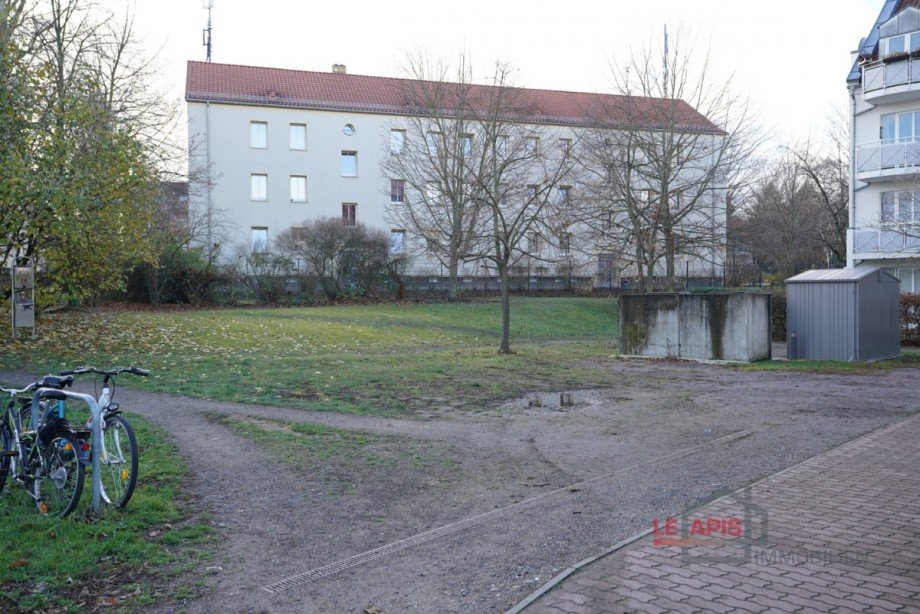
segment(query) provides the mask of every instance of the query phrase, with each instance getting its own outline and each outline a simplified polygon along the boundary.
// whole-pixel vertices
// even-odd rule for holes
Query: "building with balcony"
[[[920,0],[886,0],[875,24],[854,53],[854,63],[847,80],[851,98],[851,160],[849,229],[847,244],[848,267],[864,263],[882,267],[900,279],[903,292],[920,292]]]
[[[389,214],[390,208],[420,195],[411,193],[406,177],[391,176],[384,168],[386,158],[412,146],[405,127],[421,111],[406,100],[406,80],[349,74],[343,65],[335,65],[330,73],[196,62],[188,62],[186,90],[189,128],[190,205],[194,210],[217,210],[224,226],[211,242],[220,242],[223,258],[237,253],[270,251],[278,234],[316,218],[340,217],[345,224],[361,223],[388,233],[392,250],[410,256],[410,275],[438,287],[447,273],[442,263],[430,255],[430,237],[413,235]],[[624,248],[615,253],[580,234],[577,224],[561,236],[540,236],[544,229],[537,224],[520,247],[530,253],[521,262],[527,266],[526,276],[539,287],[556,287],[571,273],[602,286],[628,282],[631,267],[621,259],[632,250]],[[527,110],[526,123],[539,125],[545,138],[539,147],[569,148],[597,119],[597,109],[611,109],[624,102],[620,97],[598,94],[514,88]],[[677,264],[680,276],[702,280],[722,279],[725,249],[724,188],[708,186],[712,196],[701,207],[717,238],[694,252],[682,253]],[[686,129],[716,140],[724,133],[684,102],[640,99],[629,101],[644,107],[643,114],[654,115],[655,108],[675,109]],[[465,284],[476,284],[477,278],[490,277],[482,261],[463,261],[459,274]],[[556,202],[563,208],[583,192],[579,177],[557,187]],[[477,135],[471,133],[463,148],[472,147]],[[436,136],[428,132],[429,146],[436,148]],[[716,148],[710,143],[705,149],[714,160]],[[672,203],[682,196],[671,194]]]

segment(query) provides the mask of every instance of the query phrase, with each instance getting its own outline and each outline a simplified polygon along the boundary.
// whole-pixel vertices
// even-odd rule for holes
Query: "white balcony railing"
[[[863,90],[864,94],[885,90],[889,88],[920,83],[920,58],[914,59],[906,59],[887,63],[880,61],[870,64],[866,64],[863,68]]]
[[[920,140],[900,140],[896,142],[881,141],[858,146],[856,153],[856,170],[858,174],[882,175],[908,174],[920,171]],[[905,173],[900,173],[898,169],[902,169]]]
[[[873,228],[865,227],[856,229],[855,246],[854,253],[867,254],[888,254],[892,257],[902,257],[906,255],[920,255],[920,224],[905,227],[879,228]]]

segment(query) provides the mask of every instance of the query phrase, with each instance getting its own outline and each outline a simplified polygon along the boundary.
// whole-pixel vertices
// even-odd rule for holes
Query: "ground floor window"
[[[905,267],[893,268],[884,268],[885,271],[898,278],[901,282],[901,293],[920,293],[920,268],[912,267]]]
[[[406,250],[405,238],[406,232],[405,230],[395,229],[391,230],[390,241],[390,250],[391,254],[398,255],[404,254]]]
[[[251,239],[252,253],[263,253],[267,251],[268,227],[251,227]]]

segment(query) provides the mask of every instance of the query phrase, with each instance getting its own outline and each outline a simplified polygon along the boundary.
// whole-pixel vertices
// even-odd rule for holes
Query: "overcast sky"
[[[482,65],[501,58],[518,68],[517,84],[522,86],[594,92],[610,91],[609,61],[646,37],[660,37],[665,22],[686,24],[712,40],[712,60],[719,74],[735,73],[736,87],[761,106],[764,123],[776,132],[775,142],[793,142],[823,131],[833,107],[846,105],[845,78],[850,66],[850,53],[873,24],[884,0],[604,0],[530,1],[486,0],[438,1],[426,0],[351,0],[347,2],[310,2],[279,0],[214,0],[214,62],[328,71],[333,63],[346,63],[349,73],[401,77],[399,66],[407,50],[424,49],[438,55],[452,56],[465,49]],[[159,49],[164,68],[164,85],[176,99],[183,97],[186,60],[206,57],[200,42],[207,15],[200,0],[105,0],[115,11],[134,6],[138,28],[150,49]]]

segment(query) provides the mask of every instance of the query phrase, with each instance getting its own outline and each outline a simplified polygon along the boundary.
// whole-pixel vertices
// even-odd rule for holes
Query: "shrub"
[[[900,295],[900,309],[901,337],[903,345],[920,346],[920,294],[910,294],[906,293]]]
[[[787,333],[787,297],[785,288],[777,288],[772,291],[772,335],[773,341],[785,341]]]

